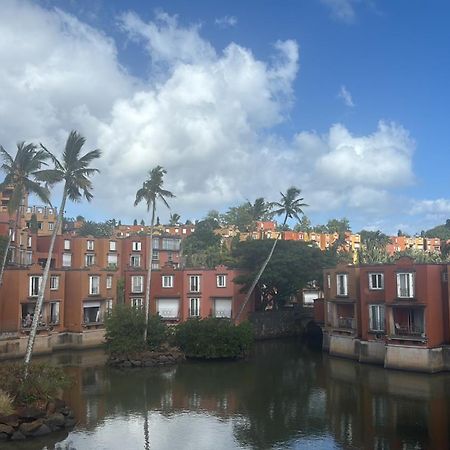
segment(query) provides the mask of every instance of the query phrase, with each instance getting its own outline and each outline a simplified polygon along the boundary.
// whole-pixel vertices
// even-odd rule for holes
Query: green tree
[[[169,224],[171,226],[175,226],[179,224],[180,222],[181,217],[179,214],[175,213],[171,213],[170,215]]]
[[[3,163],[1,168],[5,175],[5,179],[0,185],[0,191],[9,188],[13,189],[9,200],[7,210],[10,217],[15,217],[10,223],[10,230],[6,250],[3,255],[2,264],[0,272],[0,287],[3,280],[3,276],[10,247],[13,234],[17,238],[17,230],[19,223],[20,212],[23,207],[23,200],[26,194],[36,194],[45,204],[50,204],[48,190],[39,183],[36,179],[40,172],[42,166],[48,158],[47,154],[41,150],[37,150],[36,145],[22,142],[17,144],[17,151],[14,158],[0,145],[0,157]]]
[[[38,233],[39,225],[37,219],[37,217],[35,213],[34,212],[31,216],[28,227],[31,233],[36,234]]]
[[[239,230],[244,232],[249,230],[253,222],[251,207],[250,203],[244,203],[237,206],[230,207],[227,212],[223,216],[223,221],[226,225],[230,226],[232,225],[236,226]]]
[[[84,221],[82,225],[77,231],[78,236],[92,236],[97,238],[106,237],[111,237],[114,231],[114,227],[111,221],[102,222]]]
[[[312,227],[310,219],[305,215],[304,214],[301,218],[301,220],[295,225],[294,230],[298,232],[305,232],[310,233],[308,232],[312,231]]]
[[[351,230],[349,220],[345,217],[341,219],[330,219],[327,223],[326,227],[328,233],[337,233],[340,235],[344,235],[345,233],[346,232]]]
[[[152,262],[153,254],[153,230],[155,223],[156,205],[156,201],[159,200],[168,208],[170,208],[166,198],[172,198],[176,197],[173,193],[167,190],[163,189],[163,179],[165,174],[168,172],[159,165],[148,172],[148,177],[143,183],[142,187],[137,191],[134,206],[136,206],[143,200],[147,205],[147,211],[151,210],[150,239],[147,266],[148,264],[145,297],[145,320],[146,326],[144,332],[144,343],[147,339],[147,328],[149,317],[149,308],[151,281]]]
[[[288,218],[295,219],[300,222],[300,216],[303,212],[302,208],[309,205],[302,203],[304,199],[300,196],[301,190],[295,187],[291,187],[287,190],[286,194],[280,193],[282,197],[280,202],[275,202],[272,204],[274,208],[278,208],[273,211],[274,215],[284,215],[283,226],[287,223]],[[252,293],[272,256],[281,234],[279,234],[275,240],[269,253],[255,277],[249,289],[238,313],[235,320],[238,321],[249,300]]]
[[[93,198],[91,176],[98,172],[98,169],[89,167],[92,162],[101,156],[101,151],[97,149],[88,152],[81,156],[80,153],[85,142],[85,138],[75,131],[71,131],[67,140],[61,161],[41,144],[42,149],[49,155],[54,164],[54,168],[40,171],[36,176],[38,180],[45,182],[52,186],[60,182],[64,182],[63,192],[60,206],[56,222],[52,234],[47,259],[40,286],[26,351],[25,360],[26,372],[30,363],[39,320],[50,270],[50,266],[57,233],[61,225],[67,199],[76,202],[80,201],[84,195],[88,202]]]
[[[360,263],[372,264],[373,263],[384,263],[389,261],[389,256],[386,249],[387,244],[390,242],[390,238],[379,230],[375,231],[361,230],[360,234],[362,246],[358,253],[358,259]]]
[[[137,219],[134,219],[133,224],[133,226],[137,226],[138,224],[138,223]]]

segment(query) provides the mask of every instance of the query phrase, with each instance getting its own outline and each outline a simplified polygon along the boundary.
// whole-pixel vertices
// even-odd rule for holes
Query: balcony
[[[352,317],[339,317],[338,320],[338,328],[348,330],[355,330],[356,328],[356,319]]]
[[[394,332],[394,336],[403,337],[420,337],[420,338],[424,337],[424,329],[423,324],[415,325],[407,324],[395,323]]]

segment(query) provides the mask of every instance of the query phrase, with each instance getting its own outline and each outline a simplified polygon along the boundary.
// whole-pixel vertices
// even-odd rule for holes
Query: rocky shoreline
[[[45,409],[40,409],[33,407],[24,407],[18,408],[14,414],[7,416],[0,416],[0,441],[19,441],[35,437],[47,435],[53,432],[71,428],[77,423],[73,412],[62,399],[48,402]]]
[[[160,352],[152,351],[148,351],[136,354],[128,355],[117,355],[111,356],[108,360],[108,364],[113,367],[122,368],[151,367],[167,365],[176,364],[185,360],[185,356],[181,351],[174,349]]]

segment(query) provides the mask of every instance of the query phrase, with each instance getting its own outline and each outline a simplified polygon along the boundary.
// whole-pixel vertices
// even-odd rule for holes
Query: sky
[[[211,208],[221,211],[258,197],[277,202],[289,186],[299,187],[308,206],[304,209],[313,224],[325,223],[331,218],[348,217],[354,232],[363,229],[415,233],[446,221],[450,216],[450,133],[448,108],[450,103],[450,29],[447,22],[450,6],[447,1],[397,0],[249,0],[207,1],[44,0],[36,1],[2,0],[0,19],[0,144],[14,154],[17,141],[40,142],[60,156],[69,132],[75,128],[86,138],[85,151],[100,147],[104,155],[95,163],[102,172],[94,177],[94,200],[66,206],[66,216],[82,215],[91,220],[121,219],[123,223],[149,218],[145,206],[133,207],[135,195],[152,168],[159,164],[167,170],[163,185],[177,196],[169,205],[184,220],[201,219]],[[161,203],[157,209],[163,223],[169,212]],[[61,190],[55,189],[53,203],[59,205]]]

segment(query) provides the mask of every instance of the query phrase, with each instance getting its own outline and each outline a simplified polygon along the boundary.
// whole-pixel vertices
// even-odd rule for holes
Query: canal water
[[[298,340],[259,342],[248,361],[217,362],[188,362],[172,367],[121,370],[104,367],[105,357],[101,350],[55,354],[50,358],[51,362],[65,365],[74,382],[67,398],[80,421],[73,431],[24,443],[0,444],[0,449],[95,449],[122,450],[145,449],[159,450],[298,449],[372,449],[376,450],[413,449],[450,449],[450,374],[426,375],[394,371],[335,358],[310,349]]]

